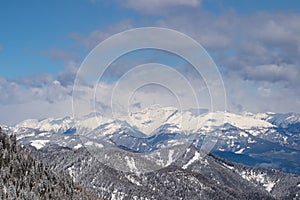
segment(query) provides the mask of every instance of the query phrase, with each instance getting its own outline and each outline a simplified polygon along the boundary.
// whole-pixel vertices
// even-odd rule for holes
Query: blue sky
[[[0,88],[6,95],[0,99],[0,110],[7,111],[21,105],[27,106],[38,98],[41,102],[53,104],[69,98],[71,85],[77,69],[82,61],[93,47],[111,35],[132,28],[148,26],[166,27],[181,31],[195,39],[204,46],[213,57],[216,63],[220,67],[228,92],[235,91],[229,100],[229,110],[260,112],[268,111],[283,112],[300,111],[299,81],[298,80],[300,58],[300,0],[267,0],[263,1],[243,0],[160,0],[154,0],[150,3],[146,0],[115,0],[111,1],[97,0],[78,0],[30,1],[2,0],[0,8]],[[48,91],[54,80],[59,80],[61,84],[62,99],[55,98]],[[9,124],[30,117],[43,118],[42,113],[28,111],[15,120],[11,119],[2,119]],[[29,94],[23,101],[16,99],[23,96],[23,92]],[[65,115],[65,113],[50,113],[55,116]],[[35,96],[37,90],[41,92],[39,97]],[[283,106],[279,110],[276,102]],[[253,99],[259,99],[259,102],[253,103]]]
[[[1,76],[11,78],[19,76],[26,76],[34,73],[45,72],[53,74],[57,73],[64,68],[64,60],[52,59],[41,53],[53,49],[58,49],[66,51],[76,51],[81,59],[85,57],[86,53],[72,39],[70,35],[73,33],[87,34],[97,29],[104,29],[123,20],[131,20],[142,26],[153,25],[157,19],[162,17],[158,14],[156,15],[147,15],[123,6],[121,1],[112,2],[106,1],[73,0],[53,1],[13,1],[2,1],[0,9],[0,19],[1,34],[0,36],[1,52],[0,56]],[[242,1],[231,0],[221,1],[217,0],[209,1],[207,0],[202,2],[202,9],[217,15],[223,12],[230,10],[239,14],[244,15],[267,11],[276,12],[292,12],[299,13],[300,9],[300,2],[296,0],[283,1],[279,0],[254,1],[250,0],[240,0]],[[195,12],[202,12],[199,7]]]
[[[86,1],[42,1],[7,1],[2,3],[0,15],[1,19],[0,23],[1,27],[1,44],[3,49],[1,55],[1,74],[6,77],[25,76],[32,73],[43,72],[56,73],[63,69],[64,62],[56,62],[42,55],[40,51],[47,51],[50,49],[60,49],[68,51],[75,49],[80,52],[80,48],[70,39],[70,34],[74,32],[85,34],[99,27],[105,27],[115,23],[121,19],[131,15],[127,11],[123,12],[119,12],[117,7],[106,5],[100,5]]]

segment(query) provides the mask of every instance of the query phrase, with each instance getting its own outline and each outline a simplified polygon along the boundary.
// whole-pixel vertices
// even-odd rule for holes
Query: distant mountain
[[[109,119],[97,113],[93,113],[75,120],[69,117],[57,119],[31,120],[26,120],[12,127],[2,126],[6,133],[16,135],[16,140],[36,158],[47,164],[52,170],[57,171],[61,170],[70,175],[74,182],[78,183],[100,198],[109,199],[298,199],[300,194],[300,176],[292,174],[286,174],[271,168],[276,168],[286,172],[295,173],[300,173],[299,149],[299,139],[300,133],[292,126],[297,126],[296,114],[285,115],[270,113],[255,114],[245,113],[241,115],[225,112],[206,113],[201,110],[180,111],[174,108],[166,108],[152,107],[117,119]],[[212,154],[206,151],[205,145],[212,145]],[[249,166],[240,165],[233,162],[243,163]]]
[[[26,120],[12,127],[6,127],[7,131],[15,133],[20,144],[24,145],[28,144],[39,149],[46,145],[53,144],[76,149],[84,146],[88,147],[96,143],[109,143],[111,146],[133,152],[146,153],[151,153],[163,148],[171,148],[183,142],[200,148],[206,137],[212,136],[217,140],[212,152],[217,155],[233,161],[248,165],[255,166],[269,167],[281,170],[285,172],[300,174],[300,126],[300,115],[292,113],[286,114],[264,113],[257,114],[245,113],[241,115],[225,112],[220,112],[208,113],[203,110],[193,110],[181,111],[175,108],[170,107],[164,108],[154,106],[118,119],[107,118],[98,113],[93,113],[75,120],[70,117],[55,119],[50,118],[39,121],[37,120]],[[167,159],[162,161],[167,164]],[[92,144],[89,140],[93,140]]]
[[[29,152],[19,147],[16,143],[16,137],[12,135],[9,136],[1,132],[0,128],[0,199],[20,199],[24,200],[41,199],[97,199],[95,196],[87,192],[79,185],[75,185],[72,179],[67,175],[61,172],[56,172],[47,167],[42,163],[33,158],[29,153]]]

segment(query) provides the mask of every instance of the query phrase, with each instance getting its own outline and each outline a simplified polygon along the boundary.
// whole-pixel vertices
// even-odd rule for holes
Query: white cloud
[[[23,82],[19,83],[13,81],[9,81],[2,78],[0,80],[0,93],[3,95],[0,95],[0,110],[1,114],[0,119],[1,124],[12,124],[24,119],[31,118],[36,118],[41,119],[47,117],[61,117],[66,116],[71,114],[71,96],[72,86],[64,87],[57,81],[50,82],[42,86],[35,86],[32,84],[26,85],[25,86]]]
[[[83,35],[76,33],[71,33],[70,36],[72,38],[76,41],[81,45],[83,45],[86,49],[90,50],[94,48],[97,45],[104,40],[108,38],[114,34],[133,28],[134,28],[134,26],[132,22],[128,20],[125,20],[110,26],[107,29],[103,30],[95,30],[90,33],[87,35]]]
[[[179,16],[174,15],[166,16],[156,24],[158,25],[176,29],[190,35],[202,44],[205,48],[214,53],[214,58],[217,65],[222,67],[222,72],[227,92],[229,110],[238,111],[262,112],[266,111],[281,112],[300,112],[299,102],[300,96],[299,86],[300,66],[299,48],[300,44],[300,27],[297,25],[300,19],[300,14],[278,13],[263,13],[240,16],[232,12],[225,12],[218,16],[204,12],[200,12]]]
[[[194,38],[208,50],[214,53],[214,58],[218,66],[222,66],[222,72],[226,86],[229,103],[229,109],[237,111],[246,110],[256,112],[264,111],[285,112],[298,111],[300,95],[299,87],[300,63],[299,51],[300,47],[300,27],[297,25],[300,20],[300,14],[278,13],[265,12],[241,16],[231,11],[222,13],[218,16],[204,11],[205,12],[188,12],[183,15],[167,14],[151,25],[170,28],[181,31]],[[108,34],[107,37],[115,31],[125,30],[120,28],[120,23],[105,30],[100,30],[99,35]],[[94,39],[91,35],[81,36],[91,42],[95,45],[99,39]],[[276,102],[281,102],[280,107]],[[136,6],[140,6],[137,2]]]
[[[72,99],[73,79],[67,76],[70,75],[74,80],[74,75],[77,71],[75,67],[71,64],[66,67],[67,68],[55,77],[48,74],[37,74],[26,77],[11,80],[0,77],[0,113],[1,111],[0,120],[0,124],[13,124],[25,119],[32,118],[42,119],[48,117],[63,117],[72,115]]]
[[[128,0],[124,3],[126,7],[134,9],[142,13],[158,14],[159,13],[161,14],[167,11],[167,9],[171,9],[173,8],[185,6],[186,7],[198,7],[201,3],[201,1],[199,0]]]
[[[139,11],[153,14],[165,12],[166,14],[157,21],[149,25],[171,28],[181,31],[194,38],[207,49],[215,54],[215,62],[221,67],[227,93],[229,110],[240,112],[242,111],[259,112],[271,111],[276,112],[300,112],[300,91],[299,87],[300,67],[300,28],[299,24],[300,14],[278,13],[263,13],[240,16],[233,12],[224,12],[217,16],[211,13],[203,12],[188,12],[183,15],[168,14],[167,10],[182,6],[192,8],[198,8],[201,2],[194,0],[190,1],[178,0],[152,1],[143,0],[137,1],[129,0],[125,2],[126,6]],[[10,81],[0,78],[0,108],[1,112],[8,113],[0,118],[1,123],[16,121],[27,118],[43,118],[49,116],[67,115],[71,114],[72,85],[78,65],[70,62],[65,71],[61,72],[55,77],[43,75]],[[89,51],[99,43],[113,34],[135,27],[137,22],[125,20],[104,29],[96,30],[87,35],[71,34],[74,39]],[[151,101],[161,101],[161,105],[176,104],[172,95],[167,94],[166,90],[160,89],[153,90],[147,89],[137,92],[132,100],[132,104],[138,107],[150,105]],[[103,84],[97,91],[97,110],[103,112],[109,112],[112,91],[115,83]],[[203,95],[202,86],[196,78],[193,84],[199,86],[198,95],[202,105],[208,106],[207,96]],[[90,98],[80,102],[82,111],[93,109],[94,99]],[[124,65],[118,65],[110,71],[115,76],[120,77],[128,68]],[[83,85],[81,95],[86,94],[93,96],[94,89]],[[64,54],[54,53],[54,55],[65,57]],[[53,80],[58,80],[61,84],[54,84]],[[124,101],[125,96],[120,95],[120,100]],[[134,62],[127,65],[133,65],[140,64]],[[174,44],[181,46],[175,40]],[[180,91],[183,96],[186,91]],[[155,35],[151,37],[155,39]]]
[[[246,80],[239,76],[232,74],[224,78],[225,85],[227,93],[229,111],[238,112],[248,111],[253,112],[267,112],[269,111],[281,113],[292,112],[300,112],[300,104],[299,89],[296,90],[285,86],[285,84],[281,82],[272,83],[266,82],[259,82]]]
[[[57,118],[59,117],[70,116],[72,115],[71,98],[70,99],[66,99],[58,102],[52,103],[49,102],[44,100],[37,100],[31,99],[33,100],[23,103],[2,105],[1,103],[0,108],[1,114],[0,119],[0,123],[4,125],[12,125],[17,123],[26,119],[42,119],[52,117]]]
[[[245,75],[248,79],[258,81],[277,82],[281,81],[289,83],[293,83],[298,82],[298,81],[300,74],[300,68],[293,65],[289,65],[285,64],[282,65],[271,64],[267,65],[262,65],[250,67],[246,67],[245,70]]]
[[[159,104],[163,106],[174,106],[182,109],[197,108],[197,100],[201,108],[209,108],[211,101],[209,94],[205,86],[204,82],[189,76],[184,79],[177,71],[158,66],[155,67],[150,64],[149,66],[137,69],[135,69],[128,73],[124,72],[125,73],[118,81],[107,83],[102,82],[93,87],[87,87],[84,85],[76,85],[74,106],[77,115],[81,116],[95,111],[106,114],[109,116],[117,116],[129,113],[126,112],[137,108],[145,108],[155,104]],[[96,107],[94,107],[94,100],[96,103]]]
[[[69,62],[68,61],[64,70],[58,73],[56,79],[62,84],[60,85],[66,86],[75,84],[74,83],[74,82],[78,68],[79,68],[80,64],[76,62],[72,61]]]
[[[300,32],[300,28],[298,25],[298,23],[300,16],[299,14],[279,14],[263,13],[252,17],[249,19],[249,23],[252,22],[256,27],[256,29],[248,29],[250,35],[257,39],[261,40],[265,43],[272,46],[279,45],[277,46],[286,45],[293,45],[300,42],[300,37],[298,33]]]

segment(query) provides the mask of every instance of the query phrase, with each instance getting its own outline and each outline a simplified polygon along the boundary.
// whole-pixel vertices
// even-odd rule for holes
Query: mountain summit
[[[38,149],[51,144],[77,149],[81,147],[87,147],[96,146],[100,147],[107,145],[111,148],[119,148],[130,152],[134,152],[142,154],[153,153],[158,150],[166,148],[171,148],[183,144],[187,146],[192,145],[200,149],[206,148],[219,156],[244,164],[254,166],[262,166],[276,168],[291,173],[296,173],[300,174],[300,165],[299,161],[300,153],[300,134],[299,130],[300,124],[300,115],[293,113],[284,114],[266,113],[253,114],[253,113],[236,114],[227,112],[207,112],[204,110],[181,110],[171,107],[163,108],[159,106],[154,106],[143,110],[132,112],[128,116],[124,116],[119,119],[113,119],[105,117],[98,113],[93,113],[75,120],[69,117],[55,119],[51,118],[40,120],[30,119],[22,122],[12,127],[6,127],[8,132],[15,133],[19,142],[23,145],[30,145]],[[168,155],[162,163],[168,163]],[[175,160],[175,153],[172,160]]]

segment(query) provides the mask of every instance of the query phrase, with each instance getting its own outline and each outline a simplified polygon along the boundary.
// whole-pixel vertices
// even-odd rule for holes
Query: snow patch
[[[138,182],[135,178],[130,175],[125,175],[125,176],[128,180],[134,184],[139,185],[137,186],[141,186],[140,182]]]
[[[276,183],[274,182],[271,182],[267,183],[263,184],[263,185],[268,192],[271,192]]]
[[[242,171],[240,174],[242,177],[243,178],[249,181],[254,181],[258,183],[262,184],[266,191],[271,192],[276,183],[276,180],[275,182],[269,179],[269,178],[265,173],[261,174],[262,173],[257,174],[253,171]]]
[[[187,169],[188,167],[189,166],[196,161],[202,158],[201,157],[201,156],[199,152],[197,151],[196,150],[195,154],[191,160],[188,160],[190,161],[181,168],[183,169]]]
[[[168,159],[166,166],[168,166],[173,162],[173,158],[174,150],[170,150],[169,152]]]
[[[39,150],[40,149],[45,146],[45,144],[49,142],[49,140],[35,140],[31,141],[30,145],[34,147]]]
[[[74,149],[78,149],[82,147],[82,144],[76,144],[78,145],[74,146]]]
[[[99,148],[103,148],[103,145],[99,143],[88,141],[90,142],[86,142],[85,145],[88,146],[94,146]]]
[[[73,180],[74,182],[75,180],[75,167],[74,166],[67,168],[67,169],[69,173],[69,174]]]
[[[129,167],[131,172],[138,173],[138,170],[135,164],[135,162],[133,158],[131,156],[130,158],[127,156],[125,156],[125,159],[128,167]]]
[[[241,148],[241,149],[235,152],[235,154],[242,154],[245,149],[246,148]]]
[[[232,166],[228,165],[224,163],[223,164],[224,166],[229,169],[233,170],[235,168]]]
[[[245,137],[247,138],[248,136],[249,135],[244,132],[240,132],[240,136]]]
[[[18,134],[16,135],[16,139],[19,140],[26,137],[32,137],[36,135],[34,134],[36,133],[32,132],[28,134]]]

